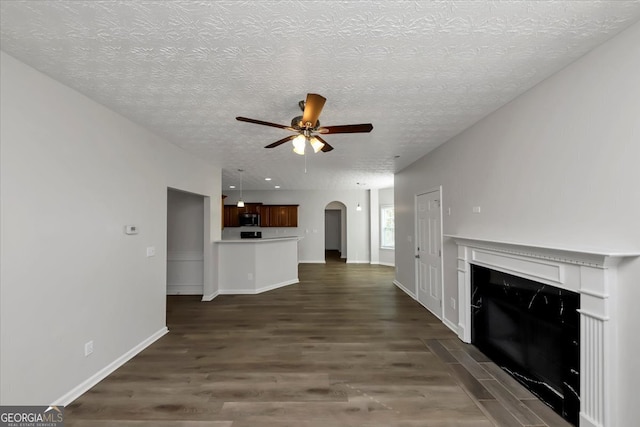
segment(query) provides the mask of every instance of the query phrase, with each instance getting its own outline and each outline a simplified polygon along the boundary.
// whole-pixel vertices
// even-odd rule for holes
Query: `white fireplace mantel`
[[[471,265],[478,265],[578,293],[580,294],[580,406],[579,427],[619,427],[616,421],[612,403],[616,401],[615,386],[617,382],[615,364],[618,348],[617,342],[616,293],[617,266],[623,258],[640,256],[640,251],[622,252],[602,249],[567,247],[551,247],[514,242],[499,241],[454,235],[444,235],[455,241],[458,246],[457,262],[459,315],[458,336],[464,342],[471,343]]]

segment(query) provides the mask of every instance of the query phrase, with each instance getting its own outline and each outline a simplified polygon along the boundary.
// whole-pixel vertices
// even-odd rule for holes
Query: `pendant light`
[[[245,172],[241,169],[238,169],[238,172],[240,172],[240,197],[237,203],[237,207],[241,208],[246,206],[245,205],[243,199],[243,188],[242,184],[243,172]]]

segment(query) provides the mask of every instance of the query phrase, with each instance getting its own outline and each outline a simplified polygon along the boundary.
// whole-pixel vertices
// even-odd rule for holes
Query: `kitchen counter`
[[[302,238],[295,236],[284,237],[236,239],[222,240],[214,242],[214,253],[218,282],[218,294],[255,294],[298,283],[298,241]]]
[[[214,242],[219,244],[230,243],[258,243],[262,241],[267,241],[292,240],[292,239],[299,240],[303,237],[293,236],[283,236],[281,237],[272,237],[256,238],[234,239],[225,239]]]

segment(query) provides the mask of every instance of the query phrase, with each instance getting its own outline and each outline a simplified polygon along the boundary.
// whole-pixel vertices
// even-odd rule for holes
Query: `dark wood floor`
[[[497,368],[472,346],[461,343],[452,332],[426,310],[392,284],[394,269],[389,267],[345,263],[334,257],[327,257],[327,264],[301,264],[299,270],[300,283],[259,295],[220,296],[211,302],[200,302],[199,297],[185,296],[169,297],[167,318],[169,333],[64,409],[67,426],[123,426],[304,427],[357,426],[412,427],[568,426],[562,420]]]

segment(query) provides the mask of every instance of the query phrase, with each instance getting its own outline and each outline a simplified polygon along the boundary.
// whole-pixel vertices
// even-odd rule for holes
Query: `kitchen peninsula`
[[[293,284],[298,283],[298,243],[300,236],[263,238],[253,239],[238,239],[222,240],[214,242],[214,253],[217,273],[219,294],[256,294]]]

